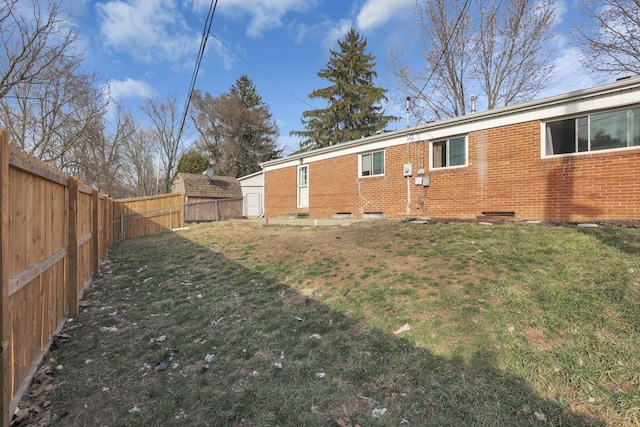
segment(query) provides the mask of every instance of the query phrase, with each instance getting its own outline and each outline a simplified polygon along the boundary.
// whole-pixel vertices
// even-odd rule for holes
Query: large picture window
[[[640,107],[629,109],[605,112],[550,122],[546,122],[545,149],[545,155],[549,156],[554,155],[575,153],[640,146]]]
[[[384,151],[378,151],[376,152],[368,153],[360,155],[361,172],[361,176],[384,175]]]
[[[436,141],[431,144],[431,156],[432,160],[431,165],[432,169],[461,166],[466,166],[467,162],[467,138],[463,136],[441,141]]]

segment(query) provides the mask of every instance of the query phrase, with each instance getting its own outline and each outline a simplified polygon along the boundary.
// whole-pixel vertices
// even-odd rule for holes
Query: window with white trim
[[[640,107],[596,113],[567,119],[547,122],[545,128],[545,155],[549,156],[561,154],[566,154],[640,146]]]
[[[384,165],[385,161],[384,156],[384,150],[363,154],[360,155],[360,176],[384,175]]]
[[[463,166],[467,166],[467,140],[466,136],[462,136],[440,141],[435,141],[431,143],[430,151],[431,155],[431,168],[433,169],[453,167]]]

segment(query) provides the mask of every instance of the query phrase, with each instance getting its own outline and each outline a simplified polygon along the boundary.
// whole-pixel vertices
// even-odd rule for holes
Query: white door
[[[244,217],[258,217],[262,215],[262,193],[247,193],[244,197]]]
[[[308,165],[298,166],[297,193],[297,208],[308,208],[309,204],[309,194],[308,169]]]

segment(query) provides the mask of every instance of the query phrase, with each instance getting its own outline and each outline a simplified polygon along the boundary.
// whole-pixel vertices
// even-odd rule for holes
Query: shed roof
[[[184,173],[178,173],[174,180],[174,184],[181,182],[184,184],[185,195],[189,197],[229,198],[242,198],[242,192],[240,184],[235,177],[217,176],[213,176],[210,180],[204,174]]]
[[[241,182],[249,179],[257,177],[265,173],[261,170],[258,171],[251,174],[247,175],[237,178]]]

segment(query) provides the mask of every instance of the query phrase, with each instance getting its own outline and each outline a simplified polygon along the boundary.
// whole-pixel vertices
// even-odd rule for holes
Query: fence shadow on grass
[[[640,233],[630,233],[622,228],[615,226],[611,226],[609,227],[587,228],[577,228],[580,232],[596,238],[607,245],[615,248],[630,255],[640,255]]]
[[[55,425],[108,425],[313,426],[489,425],[504,426],[538,425],[603,426],[599,420],[571,411],[556,402],[541,397],[523,380],[499,369],[491,350],[476,354],[469,360],[449,360],[350,318],[261,273],[259,268],[247,267],[214,251],[218,241],[196,243],[184,236],[188,234],[168,233],[122,242],[111,248],[110,263],[103,265],[102,275],[85,295],[84,310],[73,323],[75,329],[66,331],[72,338],[49,354],[65,367],[54,375],[57,388],[51,395],[53,412],[61,419]]]

